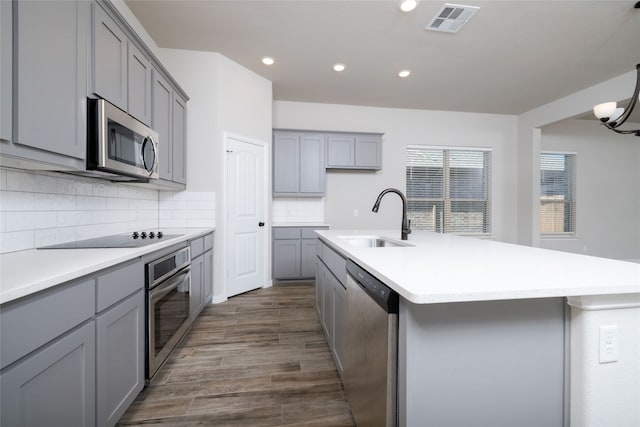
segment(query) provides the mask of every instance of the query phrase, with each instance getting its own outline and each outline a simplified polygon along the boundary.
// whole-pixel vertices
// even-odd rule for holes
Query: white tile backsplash
[[[215,192],[189,192],[191,191],[178,192],[160,191],[159,198],[159,219],[160,227],[211,227],[215,226]]]
[[[289,222],[298,223],[303,223],[307,222],[314,223],[324,223],[324,198],[274,198],[272,207],[273,223],[285,223]]]

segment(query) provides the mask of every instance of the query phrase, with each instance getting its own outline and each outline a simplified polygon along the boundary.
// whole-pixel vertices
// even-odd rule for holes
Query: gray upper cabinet
[[[128,61],[128,37],[120,27],[98,3],[93,3],[93,15],[92,40],[93,54],[92,75],[93,92],[125,111],[128,111],[127,85]]]
[[[8,1],[0,1],[0,141],[11,141],[12,137],[12,39],[12,2]]]
[[[152,105],[151,126],[159,135],[158,145],[160,168],[159,170],[160,178],[171,181],[173,179],[172,158],[171,129],[172,115],[171,109],[172,103],[172,91],[171,87],[167,81],[155,68],[152,72]]]
[[[381,152],[382,134],[332,134],[327,137],[327,168],[338,169],[354,169],[377,170],[381,169]]]
[[[14,49],[13,54],[14,82],[12,143],[2,144],[2,154],[23,159],[28,159],[71,168],[83,168],[86,151],[86,110],[88,47],[91,3],[85,2],[55,1],[37,2],[12,2]],[[7,7],[3,0],[3,22]],[[6,102],[3,91],[3,107]],[[3,45],[5,44],[3,23]]]
[[[128,43],[128,110],[130,114],[149,126],[151,122],[151,64],[147,57],[132,43]]]
[[[323,134],[283,131],[275,131],[273,142],[274,157],[273,163],[274,183],[273,196],[320,197],[324,195],[326,173],[325,164],[325,139]]]
[[[172,181],[186,185],[186,101],[179,96],[175,91],[173,97],[172,124],[172,152],[173,174]]]

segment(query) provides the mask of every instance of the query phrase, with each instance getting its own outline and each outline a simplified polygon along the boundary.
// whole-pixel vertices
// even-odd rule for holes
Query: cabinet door
[[[204,254],[204,281],[203,285],[204,289],[204,295],[203,302],[205,306],[211,302],[213,295],[213,251],[211,250]]]
[[[323,195],[325,188],[326,169],[325,158],[325,144],[323,135],[306,135],[302,134],[300,138],[300,164],[299,171],[300,175],[299,182],[299,189],[300,193]]]
[[[107,13],[101,6],[94,2],[93,7],[93,26],[92,31],[93,65],[92,69],[93,73],[93,92],[125,111],[128,109],[127,100],[127,51],[128,39],[125,33]]]
[[[128,113],[147,125],[151,125],[151,63],[140,51],[133,43],[129,42],[128,47],[128,86]]]
[[[334,346],[333,339],[333,328],[332,324],[333,320],[333,311],[332,294],[333,282],[336,280],[327,267],[323,264],[323,282],[322,323],[323,329],[327,338],[328,345],[332,351]]]
[[[186,184],[186,102],[174,92],[172,116],[173,114],[172,127],[172,157],[173,181]]]
[[[316,239],[301,239],[301,268],[300,277],[306,279],[314,277],[315,273],[316,248]]]
[[[0,1],[0,140],[8,141],[12,141],[12,51],[12,1]]]
[[[316,257],[315,262],[315,303],[319,321],[322,323],[323,303],[323,265],[320,258]]]
[[[355,144],[355,167],[362,168],[381,169],[381,136],[375,135],[364,135],[356,137]]]
[[[169,84],[159,72],[155,68],[152,72],[152,112],[151,123],[152,127],[159,135],[158,147],[159,165],[159,174],[161,179],[173,180],[172,159],[172,150],[171,131],[172,115],[171,111],[172,101],[172,90]]]
[[[277,279],[296,279],[300,278],[300,272],[301,239],[285,239],[283,240],[274,240],[273,255],[273,277]]]
[[[144,291],[141,290],[97,317],[96,324],[97,340],[97,426],[114,426],[133,401],[144,386],[145,346],[145,306]]]
[[[0,401],[0,424],[6,426],[95,426],[95,324],[91,321],[68,335],[43,348],[34,354],[20,361],[0,375],[0,393],[3,397]]]
[[[346,290],[338,280],[334,280],[332,283],[332,296],[333,314],[332,319],[333,335],[333,346],[332,350],[338,371],[342,377],[345,352],[346,334]]]
[[[283,133],[278,132],[274,134],[273,147],[274,145],[273,160],[273,175],[274,194],[283,193],[299,193],[300,189],[300,183],[299,179],[300,173],[300,144],[298,135],[290,133]]]
[[[203,305],[203,299],[204,295],[203,291],[204,273],[204,256],[200,256],[192,260],[191,265],[191,274],[190,305],[190,314],[192,322],[197,317]]]
[[[79,159],[85,159],[86,149],[86,115],[88,35],[90,20],[90,3],[82,1],[50,1],[44,2],[22,1],[13,3],[17,17],[14,30],[16,49],[16,82],[18,95],[14,102],[14,111],[17,115],[17,126],[12,137],[16,143]]]
[[[354,136],[344,135],[331,135],[327,137],[327,167],[334,167],[341,168],[354,166],[355,138]]]

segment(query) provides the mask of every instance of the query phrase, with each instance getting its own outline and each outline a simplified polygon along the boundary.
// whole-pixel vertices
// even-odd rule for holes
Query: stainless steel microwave
[[[88,132],[87,147],[87,170],[97,177],[101,177],[115,181],[129,181],[148,182],[159,177],[159,166],[158,149],[159,137],[158,133],[123,111],[103,99],[88,99],[87,107],[88,111],[87,128]]]

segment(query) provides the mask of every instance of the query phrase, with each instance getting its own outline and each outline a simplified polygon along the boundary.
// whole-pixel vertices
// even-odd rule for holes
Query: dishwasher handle
[[[399,309],[399,297],[398,293],[386,285],[367,271],[350,259],[347,259],[347,272],[360,287],[383,309],[388,313],[398,313]]]

